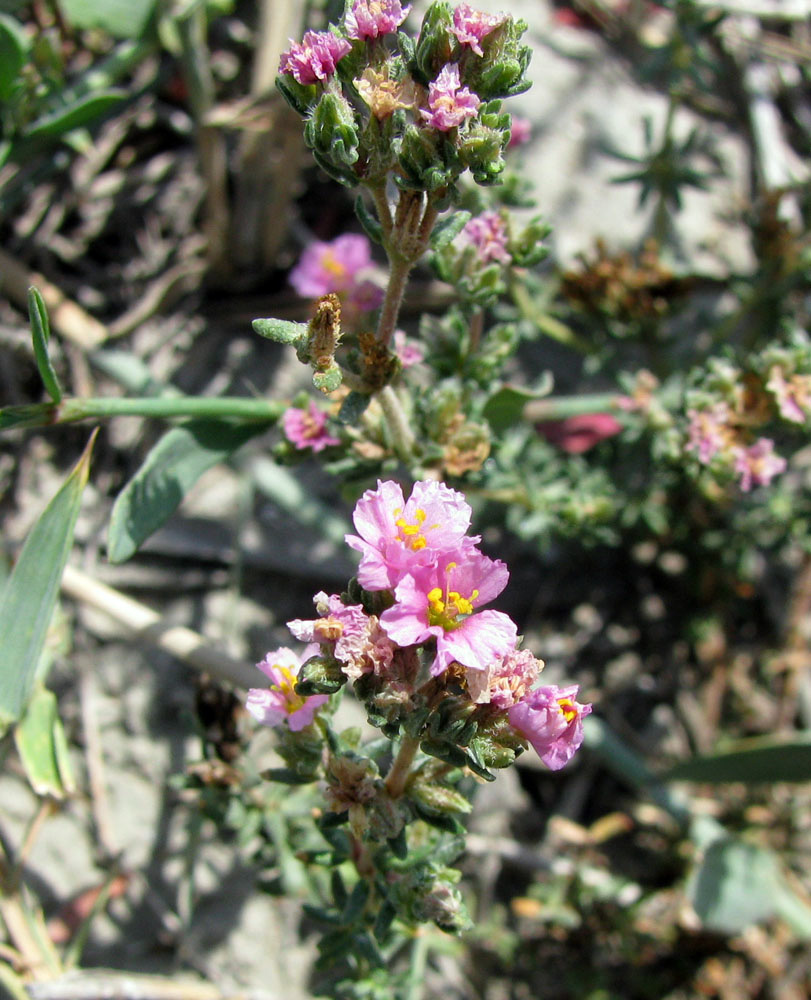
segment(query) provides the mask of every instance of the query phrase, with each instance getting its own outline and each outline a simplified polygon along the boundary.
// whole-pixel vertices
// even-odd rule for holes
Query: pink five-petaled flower
[[[506,15],[502,14],[494,15],[472,8],[468,3],[461,3],[454,9],[452,30],[461,45],[467,45],[479,56],[484,56],[480,43],[482,39],[505,21]]]
[[[347,37],[360,40],[374,38],[396,31],[411,10],[411,4],[403,8],[398,0],[354,0],[351,9],[346,13],[345,28]]]
[[[395,588],[395,604],[381,614],[380,623],[391,639],[401,647],[425,643],[433,636],[436,640],[436,656],[430,670],[433,676],[439,675],[454,661],[474,670],[486,670],[494,660],[516,646],[517,626],[507,615],[494,610],[476,611],[478,607],[494,599],[505,587],[509,574],[504,562],[490,559],[471,546],[466,546],[454,561],[447,557],[407,574]]]
[[[785,458],[775,453],[773,441],[767,438],[759,438],[755,443],[747,447],[738,447],[735,451],[735,471],[740,477],[739,486],[742,492],[749,492],[753,486],[764,486],[769,484],[774,477],[785,470],[787,463]]]
[[[309,406],[307,410],[291,407],[286,410],[282,416],[282,425],[285,436],[299,450],[311,449],[315,454],[327,447],[340,444],[340,440],[330,435],[326,429],[327,414],[317,408],[314,402],[310,401]]]
[[[467,672],[468,693],[475,704],[490,704],[499,709],[505,710],[524,699],[536,681],[544,664],[529,651],[512,649],[489,665],[485,671],[471,670]]]
[[[459,68],[456,64],[447,64],[441,71],[435,81],[430,83],[428,99],[429,110],[420,109],[420,114],[428,125],[440,131],[447,131],[460,125],[467,119],[475,117],[481,104],[480,98],[466,87],[461,87]]]
[[[526,738],[536,751],[544,764],[552,770],[557,770],[563,767],[580,747],[583,740],[583,728],[582,719],[592,711],[592,705],[578,703],[575,699],[578,689],[577,684],[561,688],[553,685],[531,690],[525,698],[508,709],[508,720],[513,729]]]
[[[344,605],[339,596],[319,592],[314,598],[316,609],[321,617],[312,621],[295,619],[287,623],[292,634],[301,641],[318,643],[329,647],[332,654],[342,664],[342,672],[352,681],[369,672],[384,673],[392,662],[394,646],[380,627],[376,616],[366,614],[361,605]]]
[[[301,85],[309,85],[320,81],[324,81],[334,74],[337,62],[351,50],[351,44],[345,39],[341,38],[329,31],[320,32],[306,31],[301,44],[290,40],[290,48],[282,54],[278,72],[292,75]]]
[[[507,248],[508,236],[504,220],[497,211],[488,210],[470,219],[461,231],[460,237],[461,243],[475,247],[480,263],[486,263],[492,261],[509,264],[512,258]]]
[[[377,489],[366,491],[355,506],[353,521],[358,534],[345,536],[347,544],[362,554],[357,578],[361,586],[372,591],[393,589],[406,574],[421,566],[434,562],[440,555],[459,552],[471,520],[471,509],[461,494],[442,483],[423,481],[415,483],[409,499],[405,501],[401,487],[393,481],[379,482]],[[475,544],[476,539],[467,539],[467,544]]]
[[[307,697],[297,694],[295,690],[295,683],[302,664],[320,651],[315,644],[307,647],[301,657],[287,647],[281,647],[269,653],[257,666],[271,681],[270,688],[253,688],[248,691],[246,706],[248,712],[264,725],[274,727],[286,722],[291,731],[298,732],[313,722],[315,712],[328,701],[327,695],[314,695]]]
[[[333,292],[345,296],[349,304],[364,311],[375,309],[382,301],[383,291],[369,279],[374,270],[370,241],[364,235],[349,233],[340,236],[329,242],[317,241],[307,246],[289,276],[290,284],[301,297],[314,299]]]

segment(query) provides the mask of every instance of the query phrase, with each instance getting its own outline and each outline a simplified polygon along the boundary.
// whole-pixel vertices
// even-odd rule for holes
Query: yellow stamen
[[[285,710],[291,715],[303,707],[305,703],[305,698],[297,694],[295,690],[296,676],[289,667],[279,664],[272,665],[282,676],[282,681],[271,685],[271,689],[279,691],[285,697]]]
[[[571,723],[577,716],[577,711],[570,698],[562,698],[558,700],[558,704],[567,723]]]
[[[418,508],[414,515],[414,523],[410,523],[403,517],[401,508],[393,512],[396,518],[395,524],[399,529],[397,540],[402,542],[415,552],[426,548],[427,542],[421,530],[427,516],[424,510]]]

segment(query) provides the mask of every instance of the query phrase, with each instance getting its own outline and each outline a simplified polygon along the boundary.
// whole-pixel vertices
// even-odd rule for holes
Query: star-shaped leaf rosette
[[[271,681],[270,691],[251,690],[247,707],[261,723],[282,727],[282,752],[294,781],[325,779],[329,829],[347,821],[357,849],[370,850],[369,863],[387,866],[409,855],[408,825],[418,820],[457,834],[464,832],[457,817],[473,808],[458,786],[469,775],[493,781],[492,768],[506,767],[530,745],[549,769],[558,770],[569,762],[583,741],[583,719],[592,707],[577,701],[578,686],[540,685],[542,662],[520,646],[517,627],[507,614],[488,607],[503,591],[510,577],[506,564],[479,551],[480,538],[469,534],[472,512],[462,494],[437,481],[416,482],[407,499],[398,483],[386,480],[362,495],[353,512],[356,533],[345,536],[348,545],[360,554],[359,570],[344,594],[315,595],[316,618],[289,621],[289,630],[307,646],[300,660],[283,648],[258,665]],[[388,738],[363,747],[354,735],[350,745],[330,729],[331,704],[350,681],[370,720]],[[453,914],[440,907],[436,923],[453,929],[464,925],[457,897],[449,892]],[[313,742],[322,739],[321,763],[313,768]],[[308,766],[296,764],[296,740],[301,740]],[[411,896],[407,912],[422,911]]]

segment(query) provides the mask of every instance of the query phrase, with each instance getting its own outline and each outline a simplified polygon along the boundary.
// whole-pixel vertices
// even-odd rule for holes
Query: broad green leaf
[[[497,390],[487,401],[484,406],[483,415],[495,432],[501,432],[518,423],[523,419],[524,408],[529,401],[543,397],[552,390],[551,376],[546,383],[537,390],[530,390],[523,388],[506,385]]]
[[[204,472],[226,458],[252,437],[265,431],[268,425],[261,423],[234,424],[216,420],[203,419],[190,421],[167,432],[148,454],[143,464],[118,497],[113,508],[108,535],[108,558],[115,564],[130,558],[144,541],[168,519],[190,489]]]
[[[81,98],[66,106],[57,107],[36,120],[26,131],[25,138],[28,141],[41,138],[57,138],[74,129],[91,124],[117,106],[128,95],[122,90],[111,92],[92,94]]]
[[[728,837],[723,837],[713,842],[706,850],[701,862],[690,878],[686,890],[690,902],[707,929],[729,935],[737,934],[754,924],[779,916],[786,920],[795,932],[806,938],[811,932],[811,910],[788,886],[777,856],[769,850]]]
[[[305,341],[308,333],[308,324],[268,318],[266,319],[257,319],[252,322],[252,327],[257,333],[266,338],[280,343],[296,345]]]
[[[62,390],[55,372],[51,363],[48,351],[48,344],[50,337],[50,326],[46,307],[41,295],[37,288],[32,286],[28,291],[28,307],[34,352],[40,376],[47,391],[55,403],[59,403],[62,398]]]
[[[709,756],[699,757],[680,763],[660,776],[660,781],[687,781],[717,783],[732,782],[759,783],[811,781],[811,734],[804,734],[787,741],[778,741],[770,737],[738,741],[728,751]]]
[[[56,603],[62,574],[73,540],[73,533],[84,487],[88,479],[90,457],[95,436],[95,431],[79,461],[29,533],[18,559],[0,595],[0,635],[3,644],[0,665],[0,733],[19,719],[33,688],[36,672]]]
[[[20,758],[31,786],[38,795],[47,795],[60,799],[75,792],[75,784],[70,766],[66,736],[58,713],[56,696],[45,687],[37,686],[33,695],[29,700],[22,718],[15,728],[15,741]]]
[[[313,385],[322,392],[326,394],[335,391],[342,383],[342,374],[341,370],[337,365],[333,364],[332,366],[323,371],[316,371],[313,375]]]
[[[13,94],[19,74],[27,59],[30,48],[30,40],[20,25],[12,18],[4,14],[0,14],[0,100],[8,100]]]
[[[74,27],[80,29],[99,28],[118,38],[137,38],[141,36],[148,25],[156,5],[156,0],[59,0],[59,6],[69,23]]]

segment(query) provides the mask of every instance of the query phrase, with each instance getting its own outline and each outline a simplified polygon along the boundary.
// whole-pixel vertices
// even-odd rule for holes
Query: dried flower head
[[[368,66],[359,78],[354,81],[356,88],[376,119],[383,120],[389,117],[398,109],[412,108],[416,100],[416,89],[413,81],[409,76],[399,80],[390,79],[388,66],[384,65],[381,71]]]

